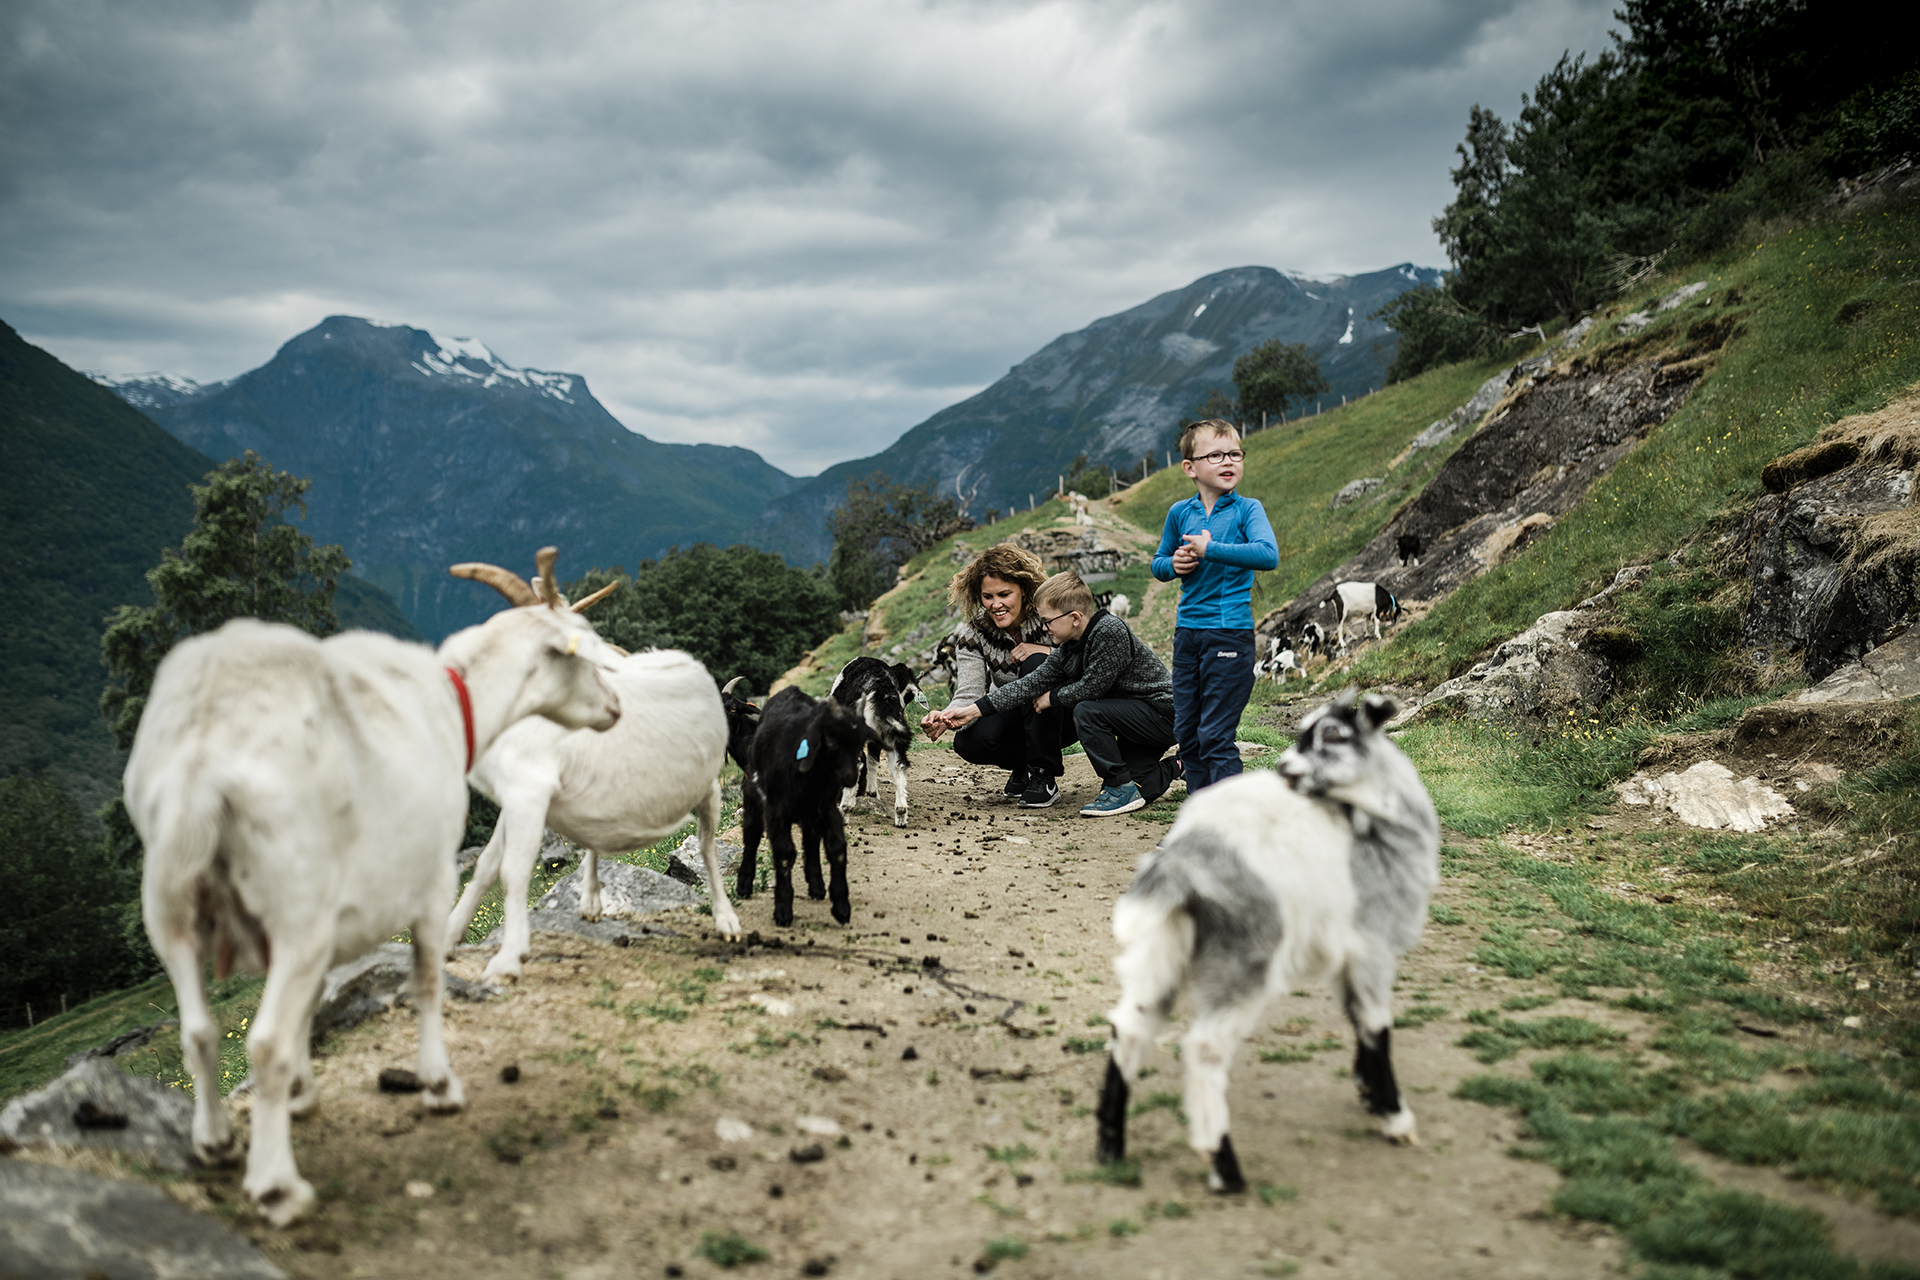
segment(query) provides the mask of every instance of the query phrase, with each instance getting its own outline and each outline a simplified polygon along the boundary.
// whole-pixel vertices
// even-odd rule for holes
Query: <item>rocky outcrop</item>
[[[1837,669],[1817,684],[1801,692],[1794,700],[1800,704],[1849,703],[1920,697],[1920,630],[1913,630],[1875,648],[1858,662]]]
[[[1656,305],[1645,310],[1629,314],[1617,324],[1621,333],[1634,334],[1651,326],[1659,314],[1675,309],[1706,289],[1706,282],[1696,282],[1677,289],[1661,298]]]
[[[1330,509],[1337,509],[1359,499],[1379,488],[1384,482],[1382,478],[1368,477],[1351,481],[1342,487],[1330,501]]]
[[[1544,356],[1524,362],[1502,377],[1501,397],[1485,424],[1457,449],[1418,496],[1406,504],[1362,550],[1260,621],[1261,634],[1294,633],[1326,603],[1338,581],[1379,582],[1405,603],[1434,600],[1525,549],[1680,405],[1705,371],[1705,360],[1733,333],[1734,322],[1723,317],[1704,319],[1682,332],[1650,331],[1645,345],[1579,355],[1556,367]],[[1401,534],[1417,535],[1424,545],[1419,565],[1403,566],[1396,551]],[[1651,355],[1652,348],[1671,339],[1671,344]]]
[[[1582,642],[1602,617],[1594,612],[1560,611],[1542,616],[1534,625],[1497,647],[1491,656],[1462,676],[1439,685],[1421,704],[1420,711],[1451,707],[1479,717],[1522,717],[1562,721],[1571,713],[1600,704],[1611,688],[1612,662]]]
[[[190,1094],[149,1077],[132,1075],[119,1069],[109,1058],[89,1056],[42,1090],[12,1100],[0,1113],[0,1151],[26,1147],[89,1148],[124,1153],[164,1170],[183,1173],[196,1165],[190,1134],[193,1104]]]
[[[0,1255],[0,1275],[11,1277],[110,1277],[125,1280],[282,1280],[286,1274],[253,1246],[212,1217],[194,1213],[148,1184],[22,1160],[0,1160]]]
[[[1770,492],[1759,500],[1739,533],[1749,564],[1752,592],[1743,627],[1747,645],[1801,651],[1808,678],[1820,682],[1841,667],[1861,662],[1878,646],[1920,621],[1920,510],[1914,503],[1915,467],[1920,463],[1920,395],[1911,394],[1875,413],[1845,419],[1825,429],[1816,443],[1767,465],[1762,478]]]
[[[315,1040],[332,1031],[346,1029],[410,999],[412,979],[413,951],[409,944],[392,942],[381,945],[356,959],[327,971],[321,996],[314,1012],[310,1030]],[[480,1001],[499,993],[496,988],[468,981],[448,972],[443,979],[445,995],[461,1000]]]

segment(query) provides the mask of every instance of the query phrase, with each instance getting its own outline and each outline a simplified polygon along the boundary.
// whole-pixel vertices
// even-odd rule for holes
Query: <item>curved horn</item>
[[[481,582],[491,586],[516,607],[541,603],[539,597],[528,583],[509,570],[483,562],[464,562],[450,566],[449,575]]]
[[[612,593],[622,584],[617,579],[604,587],[584,598],[571,604],[571,610],[576,613],[582,613],[589,607]]]
[[[548,605],[555,608],[561,607],[564,602],[553,573],[553,567],[558,555],[558,547],[548,546],[540,549],[536,554],[537,577],[535,588]]]
[[[722,687],[722,693],[732,697],[735,688],[744,680],[745,676],[736,676]]]

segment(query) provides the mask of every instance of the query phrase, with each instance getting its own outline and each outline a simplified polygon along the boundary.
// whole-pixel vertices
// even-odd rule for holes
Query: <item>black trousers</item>
[[[1177,757],[1161,757],[1175,742],[1173,717],[1136,698],[1116,698],[1084,701],[1072,707],[1077,734],[1089,760],[1106,786],[1122,786],[1130,780],[1138,785],[1144,798],[1151,803],[1165,793],[1178,773]]]
[[[1077,740],[1073,719],[1056,707],[1036,714],[1029,701],[982,718],[955,732],[954,749],[967,762],[1012,770],[1039,771],[1056,778],[1064,772],[1061,749]],[[1033,655],[1020,664],[1019,675],[1029,674],[1045,661],[1045,655]]]

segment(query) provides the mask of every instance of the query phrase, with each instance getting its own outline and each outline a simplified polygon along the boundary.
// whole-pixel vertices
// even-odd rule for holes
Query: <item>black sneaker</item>
[[[1029,781],[1020,799],[1020,808],[1043,808],[1052,806],[1060,795],[1058,786],[1054,779],[1044,774],[1034,773],[1029,776]]]
[[[1019,797],[1023,795],[1027,787],[1028,771],[1025,767],[1012,770],[1004,787],[1004,793],[1011,797]]]

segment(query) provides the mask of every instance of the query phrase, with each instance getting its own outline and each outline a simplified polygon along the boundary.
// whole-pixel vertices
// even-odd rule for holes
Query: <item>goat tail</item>
[[[219,852],[228,810],[227,788],[205,768],[170,770],[171,776],[153,781],[129,808],[146,850],[143,860],[143,894],[150,902],[156,895],[176,902],[190,897],[194,885],[209,872]]]
[[[221,770],[191,759],[153,779],[128,797],[131,814],[145,845],[142,876],[142,910],[149,937],[160,955],[192,938],[201,955],[212,953],[221,979],[236,967],[263,972],[270,961],[270,945],[261,923],[246,909],[221,857],[236,801],[261,785],[245,776],[244,768]]]

